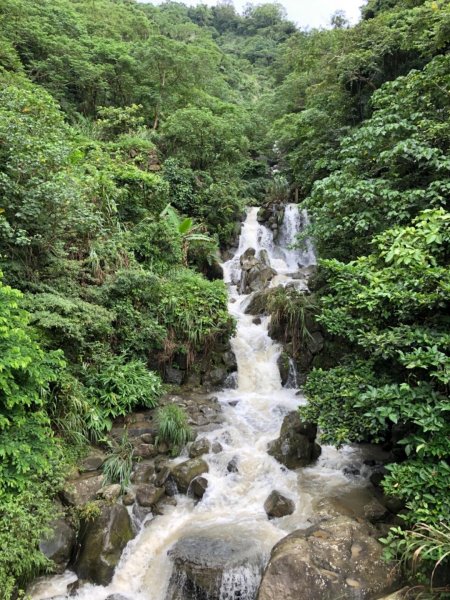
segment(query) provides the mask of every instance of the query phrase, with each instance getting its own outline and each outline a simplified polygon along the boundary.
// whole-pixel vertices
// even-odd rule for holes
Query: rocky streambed
[[[118,438],[127,430],[135,460],[130,484],[124,494],[118,485],[105,486],[101,469],[105,456],[96,449],[81,463],[79,470],[70,477],[60,499],[68,515],[76,515],[73,523],[57,519],[54,534],[42,547],[64,574],[38,583],[32,591],[33,600],[77,598],[81,600],[295,600],[377,599],[400,587],[397,566],[384,562],[379,538],[396,518],[397,509],[369,480],[379,484],[388,456],[371,447],[320,448],[315,425],[301,422],[296,409],[305,400],[295,389],[284,388],[279,366],[282,349],[270,336],[270,319],[261,310],[248,311],[256,293],[297,280],[297,290],[307,285],[307,278],[294,280],[289,273],[294,265],[300,273],[302,256],[295,256],[275,243],[273,232],[278,230],[278,239],[287,239],[290,228],[268,227],[258,221],[258,208],[249,211],[235,255],[224,265],[225,279],[230,287],[230,310],[238,322],[236,337],[232,341],[232,353],[238,367],[235,385],[213,395],[185,388],[178,394],[167,395],[162,402],[173,402],[185,408],[197,438],[176,459],[169,457],[169,448],[157,440],[154,411],[140,412],[116,423],[110,435]],[[302,222],[290,210],[292,230]]]

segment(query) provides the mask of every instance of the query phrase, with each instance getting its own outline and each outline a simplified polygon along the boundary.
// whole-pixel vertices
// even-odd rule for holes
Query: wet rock
[[[268,286],[276,273],[270,266],[270,261],[266,250],[261,250],[256,257],[255,249],[249,248],[240,256],[241,274],[241,278],[239,284],[239,290],[241,294],[247,294],[253,292],[260,291]]]
[[[50,524],[51,532],[48,537],[42,540],[39,545],[40,550],[44,555],[55,563],[55,569],[57,573],[63,573],[71,558],[75,546],[76,536],[74,529],[62,518],[57,518]]]
[[[228,371],[235,371],[237,368],[237,364],[236,357],[233,351],[232,350],[228,350],[222,354],[222,360],[225,365],[226,366]]]
[[[170,469],[166,466],[157,474],[154,482],[157,487],[162,487],[166,482],[170,475]]]
[[[109,502],[114,502],[120,497],[121,493],[121,484],[111,484],[100,489],[98,493],[97,492],[97,497],[101,498]]]
[[[198,499],[202,499],[205,493],[208,486],[208,480],[201,476],[194,479],[191,483],[189,489],[193,496]]]
[[[237,371],[230,373],[227,377],[224,383],[224,388],[227,389],[237,389],[238,385],[238,376]]]
[[[141,443],[135,448],[134,455],[141,458],[151,458],[156,456],[160,451],[159,447],[157,447],[153,444]]]
[[[270,296],[273,290],[268,289],[264,289],[252,295],[244,313],[255,316],[257,318],[261,318],[260,315],[267,313],[267,304]],[[260,322],[254,324],[262,324]]]
[[[136,495],[134,489],[130,488],[128,488],[122,497],[122,501],[125,506],[129,506],[133,505],[136,499]]]
[[[204,438],[199,438],[190,445],[189,452],[189,458],[196,458],[210,452],[211,445],[208,439]]]
[[[105,453],[98,449],[92,448],[87,456],[82,461],[79,466],[79,470],[82,472],[90,472],[99,470],[103,464],[106,458]]]
[[[151,507],[155,506],[165,493],[164,488],[160,487],[156,487],[150,484],[142,484],[136,487],[136,501],[140,506],[145,507]]]
[[[191,459],[179,464],[172,468],[171,475],[179,491],[183,493],[187,493],[190,484],[194,478],[209,471],[209,468],[206,462],[200,458],[194,458],[196,459]]]
[[[238,457],[233,457],[232,460],[230,460],[227,466],[227,471],[230,473],[237,473],[239,472],[238,465]]]
[[[234,401],[230,401],[229,400],[228,405],[232,407],[236,407],[239,403],[239,400],[232,400]]]
[[[320,447],[315,441],[317,431],[317,427],[313,424],[309,423],[305,423],[301,420],[297,411],[293,411],[286,416],[282,425],[279,438],[269,443],[268,449],[268,453],[282,464],[291,469],[307,466],[317,459],[321,451]]]
[[[134,502],[132,509],[132,514],[135,525],[137,522],[138,526],[136,529],[137,531],[147,517],[152,514],[152,508],[148,507],[144,507]]]
[[[222,586],[233,577],[233,591],[229,597],[235,599],[242,597],[254,598],[256,593],[256,587],[263,560],[256,545],[252,543],[251,538],[243,535],[241,539],[231,539],[227,538],[217,539],[200,535],[180,539],[169,553],[174,564],[174,568],[166,597],[172,600],[190,600],[194,598],[205,600],[217,600],[224,597],[221,593]]]
[[[171,366],[166,366],[164,374],[165,376],[165,381],[170,384],[177,385],[182,385],[186,372],[182,370],[175,368]]]
[[[79,582],[77,575],[68,570],[63,573],[50,576],[51,578],[51,586],[53,594],[52,599],[71,596],[77,589]],[[43,576],[36,579],[28,589],[25,597],[28,598],[30,597],[44,600],[51,600],[49,597],[49,577]]]
[[[252,319],[252,323],[255,325],[261,325],[262,321],[261,317],[254,317],[256,318]]]
[[[87,473],[76,479],[72,479],[67,481],[64,488],[61,493],[61,497],[64,503],[70,505],[77,507],[81,507],[88,502],[94,500],[104,483],[104,476],[93,471],[93,473]]]
[[[153,480],[155,473],[155,466],[153,462],[144,461],[135,465],[131,478],[132,482],[137,484],[140,483],[149,483]]]
[[[336,496],[321,498],[313,505],[314,514],[320,521],[324,518],[336,517],[341,515],[351,517],[358,520],[366,520],[375,523],[382,522],[390,517],[390,513],[378,500],[370,489],[366,488],[356,488]]]
[[[212,453],[217,454],[223,451],[223,448],[220,442],[216,441],[212,443],[211,449]]]
[[[343,472],[344,475],[350,479],[354,479],[360,476],[361,474],[360,470],[358,467],[350,466],[346,466],[348,467],[344,467]]]
[[[289,515],[293,513],[295,509],[295,505],[293,501],[283,496],[279,491],[273,490],[266,500],[264,504],[264,508],[266,513],[270,519],[275,518],[280,518]]]
[[[278,358],[277,363],[279,369],[282,385],[284,387],[288,381],[289,377],[290,364],[289,363],[289,356],[286,352],[282,352]]]
[[[110,595],[104,600],[130,600],[130,598],[121,594],[112,594],[114,595]]]
[[[75,570],[80,578],[99,585],[109,585],[125,545],[132,539],[133,535],[130,517],[125,507],[119,504],[101,506],[101,514],[92,521],[83,524],[80,551],[78,559],[75,565]]]
[[[377,532],[371,525],[359,522],[348,517],[339,517],[322,523],[309,529],[296,531],[280,541],[273,550],[259,589],[258,600],[333,600],[340,598],[364,600],[377,597],[395,588],[399,580],[399,574],[396,566],[385,562],[383,558],[383,546],[376,540]]]

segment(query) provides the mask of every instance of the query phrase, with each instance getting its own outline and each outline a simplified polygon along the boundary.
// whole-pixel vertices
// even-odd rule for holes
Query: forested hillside
[[[302,415],[319,424],[324,442],[336,444],[367,441],[384,444],[397,458],[384,480],[386,494],[402,500],[405,531],[399,526],[388,535],[388,554],[405,554],[406,564],[415,551],[426,573],[450,551],[450,401],[449,267],[450,249],[450,4],[445,0],[368,0],[359,24],[351,28],[338,12],[327,30],[299,31],[278,3],[249,6],[241,16],[228,1],[212,8],[167,2],[158,7],[129,0],[1,0],[0,5],[0,330],[0,587],[6,600],[49,565],[37,547],[52,513],[51,501],[68,469],[88,441],[101,441],[116,418],[140,407],[155,407],[167,382],[204,384],[216,358],[215,345],[225,347],[234,330],[221,273],[219,252],[235,244],[244,208],[277,197],[295,200],[310,212],[312,236],[321,261],[312,297],[299,299],[282,291],[277,310],[297,316],[288,323],[298,325],[310,307],[327,340],[305,384],[309,403]]]

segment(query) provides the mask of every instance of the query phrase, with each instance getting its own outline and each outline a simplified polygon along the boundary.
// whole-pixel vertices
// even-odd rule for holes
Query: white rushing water
[[[287,281],[292,281],[290,274],[305,266],[316,264],[312,245],[304,251],[289,249],[296,235],[307,223],[307,215],[299,212],[295,205],[288,205],[278,244],[274,242],[272,232],[257,221],[257,208],[249,208],[235,256],[224,265],[225,280],[230,288],[229,310],[237,320],[237,333],[232,342],[238,365],[237,390],[223,390],[219,395],[224,415],[224,424],[204,435],[212,442],[219,441],[223,448],[222,452],[205,456],[209,465],[208,488],[201,502],[196,504],[187,496],[177,496],[177,506],[168,507],[164,515],[156,517],[144,526],[138,536],[127,546],[110,585],[106,587],[83,585],[74,597],[80,600],[104,600],[113,593],[122,594],[130,600],[173,600],[167,593],[173,565],[167,553],[177,540],[191,534],[203,534],[215,539],[245,539],[266,562],[274,544],[292,530],[309,526],[314,518],[314,501],[360,485],[343,476],[342,469],[346,464],[354,464],[359,451],[348,447],[340,452],[326,446],[315,466],[295,471],[287,470],[267,453],[267,444],[278,436],[283,417],[305,401],[296,389],[283,389],[277,363],[281,349],[268,335],[269,318],[263,318],[258,325],[244,311],[250,297],[238,294],[237,285],[240,274],[239,257],[249,247],[267,250],[272,267]],[[252,566],[234,567],[223,576],[220,600],[238,597],[242,600],[254,600],[262,569]],[[269,521],[263,507],[266,498],[275,489],[295,502],[295,512],[290,516]],[[65,598],[64,576],[47,580],[33,595],[33,600],[48,598]],[[226,467],[232,458],[237,461],[238,471],[229,473]]]

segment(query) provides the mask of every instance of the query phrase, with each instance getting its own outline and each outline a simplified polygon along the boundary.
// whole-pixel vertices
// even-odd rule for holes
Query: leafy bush
[[[347,264],[334,260],[323,261],[328,279],[328,294],[321,299],[322,309],[317,318],[329,332],[349,342],[357,355],[367,357],[364,363],[350,355],[345,362],[328,371],[314,370],[310,376],[305,389],[311,404],[301,410],[303,415],[320,423],[325,440],[337,444],[364,440],[383,441],[397,446],[397,454],[403,457],[403,462],[389,466],[389,473],[384,482],[385,491],[404,500],[409,512],[403,517],[407,526],[419,523],[438,528],[447,524],[450,511],[448,495],[450,444],[450,405],[448,397],[450,337],[448,333],[449,280],[448,261],[450,246],[450,214],[441,209],[425,210],[407,226],[394,227],[375,238],[372,253]],[[391,550],[407,551],[412,548],[408,532],[399,536],[395,529],[389,538]],[[423,568],[437,556],[423,552],[421,564]]]
[[[49,497],[50,490],[42,481],[38,481],[28,478],[26,490],[0,496],[0,586],[3,600],[9,600],[16,597],[17,589],[22,589],[35,577],[44,571],[51,569],[51,562],[39,551],[39,543],[49,532],[48,524],[55,516],[55,508]]]
[[[89,386],[89,392],[94,402],[106,419],[114,419],[120,416],[125,416],[135,408],[141,407],[154,408],[162,391],[162,384],[158,375],[148,370],[144,362],[134,359],[129,361],[124,355],[110,357],[107,362],[98,365],[98,371],[87,375]]]
[[[50,420],[46,411],[50,390],[64,366],[60,352],[45,353],[39,345],[35,333],[29,325],[30,315],[20,306],[23,295],[0,282],[0,495],[0,588],[5,599],[13,597],[18,583],[24,583],[50,565],[38,549],[38,542],[46,531],[47,524],[54,515],[49,496],[58,488],[62,457],[61,447],[53,433]]]
[[[158,440],[164,441],[173,446],[173,452],[177,453],[186,443],[192,439],[192,432],[188,424],[188,418],[186,412],[182,408],[175,404],[168,404],[158,410],[157,414],[158,434]]]
[[[172,273],[170,278],[163,283],[163,294],[158,308],[160,319],[168,329],[169,333],[165,350],[165,358],[170,359],[174,352],[178,350],[185,351],[190,362],[196,353],[206,354],[213,342],[223,336],[227,337],[233,332],[233,321],[227,310],[227,295],[225,286],[222,281],[208,281],[203,277],[188,270],[184,269]]]

